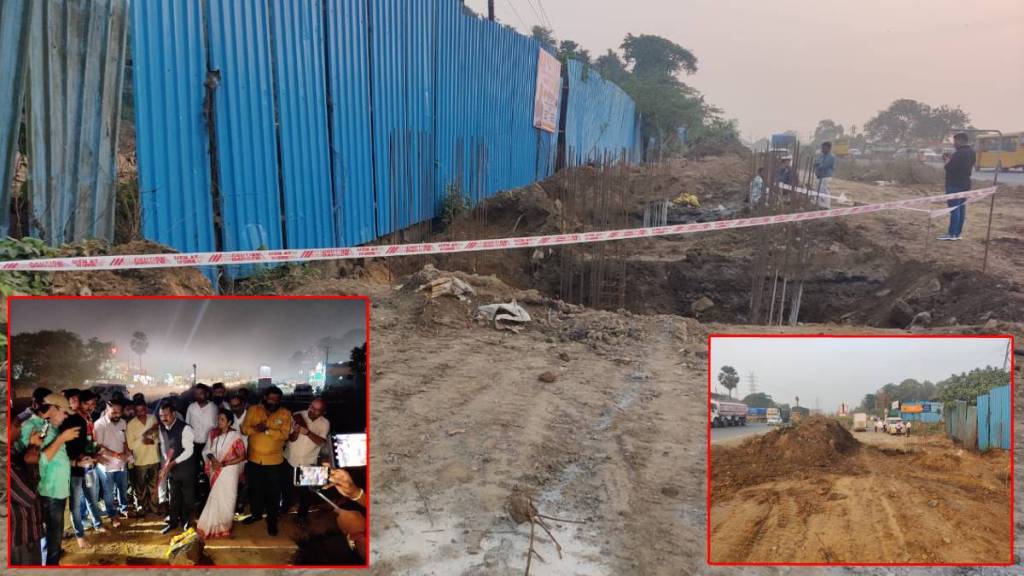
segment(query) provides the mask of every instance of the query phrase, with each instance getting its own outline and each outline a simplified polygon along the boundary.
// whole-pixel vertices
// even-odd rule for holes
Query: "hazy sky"
[[[962,106],[976,127],[1024,131],[1024,1],[1018,0],[627,0],[495,0],[498,19],[528,33],[543,7],[558,38],[574,39],[596,57],[610,48],[617,49],[626,33],[662,35],[693,51],[698,59],[698,74],[684,79],[704,93],[710,102],[724,109],[727,117],[738,118],[744,137],[753,139],[790,128],[807,135],[822,117],[858,127],[896,98],[912,98],[934,105]],[[474,10],[486,14],[487,0],[465,0]]]
[[[712,391],[722,366],[729,365],[736,369],[742,379],[733,396],[743,397],[749,393],[748,373],[753,372],[756,378],[758,391],[767,393],[779,402],[793,404],[795,396],[799,396],[801,406],[815,408],[815,398],[823,410],[835,412],[843,401],[852,407],[857,406],[865,394],[873,392],[888,383],[898,383],[908,378],[937,383],[951,375],[990,365],[1002,368],[1008,339],[961,338],[951,339],[941,338],[713,338],[711,347]]]
[[[323,337],[338,338],[337,348],[330,351],[330,362],[348,360],[351,348],[363,344],[366,338],[363,300],[219,300],[17,300],[11,305],[11,328],[13,334],[49,329],[65,329],[86,338],[95,337],[116,343],[118,359],[138,366],[138,357],[129,349],[132,333],[139,330],[147,334],[150,349],[143,355],[143,365],[151,375],[161,375],[167,372],[188,376],[193,362],[197,364],[199,377],[215,378],[226,370],[236,370],[255,379],[260,364],[270,364],[274,378],[291,377],[288,360],[295,351],[311,348],[319,360],[323,352],[315,350],[317,342]]]

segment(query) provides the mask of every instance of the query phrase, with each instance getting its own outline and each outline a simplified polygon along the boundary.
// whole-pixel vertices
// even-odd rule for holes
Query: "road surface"
[[[735,427],[711,428],[711,437],[712,443],[717,444],[725,442],[729,442],[756,435],[764,434],[776,428],[763,424],[757,424],[749,423],[745,426]]]
[[[1024,185],[1024,172],[1018,170],[1014,170],[1009,172],[1000,172],[998,182],[1004,184]],[[986,182],[991,183],[993,178],[994,170],[981,170],[983,171],[973,173],[972,178],[976,181]]]

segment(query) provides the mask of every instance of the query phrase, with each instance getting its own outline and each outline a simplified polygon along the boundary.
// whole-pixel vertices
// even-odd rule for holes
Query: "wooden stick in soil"
[[[527,557],[527,562],[524,576],[529,576],[532,561],[532,557],[534,553],[534,543],[535,527],[535,523],[531,517],[530,536]]]

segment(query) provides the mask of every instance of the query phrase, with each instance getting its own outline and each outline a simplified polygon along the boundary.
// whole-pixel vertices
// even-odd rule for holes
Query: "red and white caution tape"
[[[688,224],[540,236],[410,244],[308,249],[98,256],[7,261],[0,263],[0,271],[80,271],[180,267],[257,264],[438,254],[541,247],[665,236],[816,220],[884,211],[944,200],[983,198],[996,192],[996,187],[958,193],[824,210]]]

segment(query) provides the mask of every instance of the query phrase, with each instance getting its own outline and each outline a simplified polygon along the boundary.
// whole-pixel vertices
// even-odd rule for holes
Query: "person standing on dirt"
[[[324,415],[326,411],[326,403],[322,398],[316,398],[310,404],[307,410],[295,413],[293,417],[293,428],[284,452],[287,465],[283,467],[286,473],[282,480],[284,491],[284,512],[297,500],[299,505],[297,519],[300,524],[304,524],[309,510],[310,504],[314,497],[309,487],[294,486],[292,482],[296,468],[303,466],[315,466],[322,446],[326,445],[330,432],[330,423]]]
[[[764,186],[764,167],[759,167],[755,176],[751,181],[748,201],[752,208],[760,204],[763,196]]]
[[[14,449],[11,454],[10,469],[10,500],[11,512],[10,565],[41,566],[40,541],[42,537],[42,513],[36,489],[39,481],[38,465],[43,437],[38,433],[29,435],[29,445],[23,449]],[[21,421],[17,418],[11,418],[11,438],[19,438],[21,433]]]
[[[266,512],[267,531],[269,535],[276,536],[278,532],[277,523],[282,491],[281,481],[284,458],[284,446],[291,432],[292,426],[292,416],[290,411],[281,405],[283,395],[280,389],[273,385],[264,391],[263,404],[249,407],[241,431],[249,437],[248,450],[248,459],[245,470],[252,514],[242,523],[251,524],[261,519]]]
[[[200,383],[195,386],[193,394],[194,400],[186,409],[185,423],[191,427],[193,431],[195,444],[193,451],[194,464],[197,471],[195,480],[197,501],[202,506],[205,500],[210,481],[203,470],[202,454],[207,440],[211,431],[217,426],[218,414],[218,407],[209,401],[210,389],[204,384]]]
[[[95,422],[95,435],[98,446],[98,474],[103,493],[107,514],[111,517],[115,527],[120,523],[118,516],[128,516],[128,483],[127,466],[129,454],[126,441],[126,423],[122,420],[123,400],[112,399],[108,404],[102,416]],[[115,495],[118,501],[115,505]]]
[[[818,206],[826,209],[830,209],[830,186],[831,180],[834,175],[836,162],[835,157],[831,152],[832,146],[831,142],[827,141],[821,145],[821,156],[814,162],[814,169],[815,175],[818,181],[817,192],[817,200]]]
[[[169,501],[169,516],[167,524],[160,530],[161,534],[166,534],[181,526],[183,530],[187,529],[190,523],[195,505],[195,487],[196,467],[194,453],[194,432],[191,426],[176,417],[176,412],[172,403],[165,399],[160,405],[158,412],[160,423],[160,447],[164,464],[158,476],[158,482],[169,482],[167,493]]]
[[[85,527],[82,520],[91,517],[92,528],[97,532],[103,532],[102,517],[98,503],[100,484],[96,467],[96,447],[93,441],[93,423],[91,419],[92,410],[97,402],[96,395],[89,390],[66,389],[63,394],[73,413],[65,419],[61,426],[62,430],[74,428],[83,430],[81,435],[67,442],[66,451],[71,463],[71,475],[70,502],[72,526],[78,546],[83,550],[91,547],[85,538]],[[111,517],[113,522],[118,522],[116,515]]]
[[[955,151],[944,165],[945,175],[945,194],[951,194],[971,190],[971,176],[976,160],[976,154],[968,142],[967,133],[957,133],[954,137]],[[938,240],[948,240],[953,241],[962,239],[962,231],[966,216],[965,199],[947,200],[947,205],[953,209],[950,215],[950,222],[947,234],[940,236]]]
[[[136,512],[143,517],[157,512],[158,503],[157,496],[157,475],[159,464],[159,456],[157,444],[158,424],[156,417],[147,414],[148,408],[144,397],[137,396],[133,399],[135,416],[126,426],[126,439],[132,455],[133,465],[130,471],[130,480],[134,491]]]
[[[780,184],[784,184],[789,186],[793,186],[793,174],[791,164],[791,160],[788,156],[781,159],[781,166],[777,178],[777,182]]]
[[[43,517],[45,540],[45,564],[50,567],[59,565],[62,549],[61,542],[63,537],[65,510],[71,487],[71,464],[66,447],[66,443],[79,437],[85,431],[80,427],[67,428],[57,433],[67,417],[72,411],[67,399],[61,393],[53,393],[45,397],[42,407],[43,417],[48,424],[44,429],[45,434],[42,439],[39,466],[40,477],[37,490]]]

